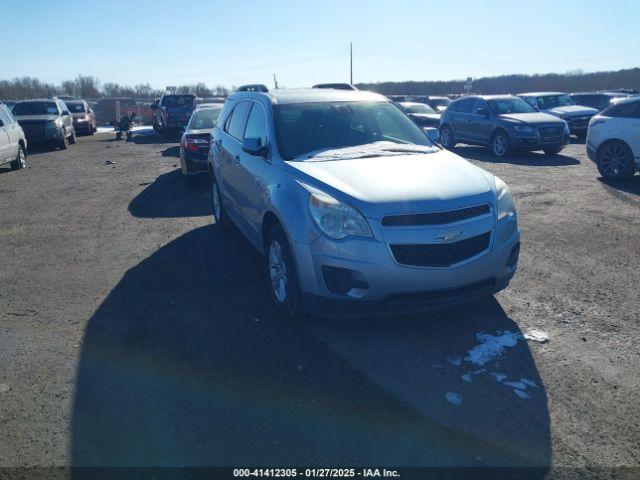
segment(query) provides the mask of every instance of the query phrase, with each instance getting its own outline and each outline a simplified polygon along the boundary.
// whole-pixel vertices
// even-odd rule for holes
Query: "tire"
[[[448,150],[453,149],[456,143],[451,128],[447,126],[443,126],[440,131],[440,138],[439,142],[442,147]]]
[[[500,130],[495,132],[491,139],[490,145],[489,146],[492,154],[497,158],[504,158],[508,156],[510,147],[508,135],[504,131]]]
[[[26,167],[26,154],[22,146],[20,146],[19,151],[15,160],[10,163],[10,166],[13,171],[22,169]]]
[[[126,137],[127,141],[131,141],[132,137],[132,135],[131,131],[127,131],[126,133]]]
[[[224,205],[217,181],[215,176],[211,175],[211,189],[212,201],[213,213],[215,224],[220,226],[223,229],[230,229],[231,223],[225,210]]]
[[[598,151],[596,161],[599,173],[605,178],[617,180],[630,178],[634,175],[635,169],[634,157],[628,146],[623,142],[616,140],[606,142]]]
[[[69,138],[69,144],[75,144],[76,142],[76,135],[75,130],[72,130],[72,133],[70,137]]]
[[[545,155],[549,156],[553,156],[559,154],[562,150],[564,148],[556,148],[554,149],[545,149],[544,151]]]
[[[303,314],[303,308],[296,268],[288,239],[284,231],[280,225],[275,225],[268,233],[265,245],[265,274],[272,304],[277,313],[286,317],[295,317]]]
[[[94,135],[95,134],[97,129],[95,125],[91,124],[90,127],[88,134],[90,135]]]
[[[66,150],[68,146],[67,137],[65,131],[61,131],[60,137],[57,143],[58,148],[61,150]]]
[[[581,131],[577,133],[576,132],[576,137],[581,140],[585,140],[587,136],[587,131]]]
[[[119,130],[116,134],[116,138],[117,140],[121,140],[122,136],[122,134]]]

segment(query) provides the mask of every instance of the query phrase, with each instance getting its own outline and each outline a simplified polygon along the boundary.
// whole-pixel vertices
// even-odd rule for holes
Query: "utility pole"
[[[350,84],[353,84],[353,45],[351,41],[350,44]]]
[[[275,72],[273,75],[274,83],[274,88],[277,89],[278,89],[278,85],[276,77],[276,76]]]

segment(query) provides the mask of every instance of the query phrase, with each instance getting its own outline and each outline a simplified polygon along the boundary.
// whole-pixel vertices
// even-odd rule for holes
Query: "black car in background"
[[[612,105],[616,100],[628,97],[632,95],[620,92],[580,92],[578,93],[572,93],[568,95],[574,103],[578,105],[595,108],[599,111],[602,111]]]
[[[424,103],[414,102],[399,102],[395,104],[402,110],[421,127],[438,127],[440,122],[441,114],[436,112],[428,105]]]
[[[207,161],[210,145],[210,132],[215,127],[219,114],[223,106],[222,102],[214,104],[205,104],[199,105],[193,113],[185,130],[182,136],[180,144],[180,156],[181,170],[186,180],[188,185],[194,184],[197,177],[208,174],[208,165]]]
[[[459,143],[488,146],[495,157],[505,157],[513,149],[530,150],[541,150],[550,155],[559,153],[569,140],[569,128],[567,122],[555,116],[537,111],[522,99],[512,95],[489,95],[485,96],[466,96],[452,102],[442,115],[440,127],[440,144],[449,150]]]
[[[447,97],[443,96],[429,96],[427,102],[429,106],[437,112],[440,113],[447,109],[452,102],[452,100]]]
[[[154,110],[152,122],[153,129],[161,133],[167,133],[180,131],[187,125],[196,105],[196,95],[190,94],[168,94],[162,96],[157,106]]]

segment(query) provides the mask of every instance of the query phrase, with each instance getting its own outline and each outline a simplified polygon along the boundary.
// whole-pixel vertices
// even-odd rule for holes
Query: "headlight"
[[[54,131],[52,130],[57,130],[58,126],[56,121],[49,121],[45,122],[45,130]]]
[[[498,177],[496,175],[495,182],[497,195],[498,215],[498,220],[508,217],[515,217],[516,213],[515,207],[507,185]]]
[[[531,133],[533,132],[533,128],[529,126],[527,126],[517,125],[513,127],[516,132],[523,133]]]
[[[310,198],[309,203],[311,216],[320,230],[329,237],[335,239],[340,239],[351,236],[371,237],[372,235],[369,225],[363,216],[354,208],[326,194],[318,192],[312,192]]]

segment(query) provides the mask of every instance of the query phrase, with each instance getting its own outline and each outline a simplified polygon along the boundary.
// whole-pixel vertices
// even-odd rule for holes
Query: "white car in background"
[[[640,170],[640,97],[632,97],[620,101],[593,117],[589,124],[586,144],[588,157],[596,163],[598,170],[603,177],[613,179],[622,179],[632,177],[636,171]]]

